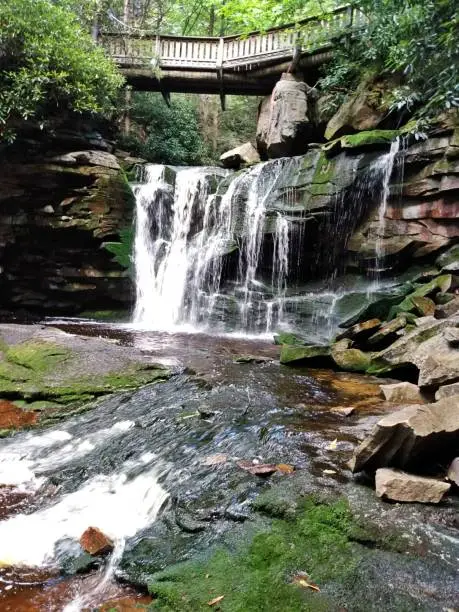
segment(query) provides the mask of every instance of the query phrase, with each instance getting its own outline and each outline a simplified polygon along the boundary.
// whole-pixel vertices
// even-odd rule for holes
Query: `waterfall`
[[[282,167],[282,163],[279,159],[275,161],[256,165],[249,173],[250,182],[244,218],[244,236],[239,261],[239,270],[238,281],[242,288],[242,300],[240,304],[240,310],[241,322],[244,329],[254,329],[259,322],[261,301],[258,310],[254,308],[253,300],[254,296],[262,286],[256,277],[259,266],[264,225],[269,197],[275,188],[280,175],[279,171]]]
[[[215,211],[215,197],[209,193],[209,170],[205,168],[189,168],[181,169],[175,173],[175,188],[164,180],[166,166],[148,165],[145,174],[146,183],[136,188],[136,210],[134,256],[136,275],[136,304],[134,314],[134,323],[142,325],[153,323],[157,329],[173,329],[177,324],[190,322],[198,316],[203,283],[210,275],[210,285],[216,288],[220,276],[217,264],[212,270],[212,263],[218,246],[223,240],[227,224],[223,210]],[[203,228],[197,238],[193,239],[194,223],[203,218]],[[223,176],[224,172],[214,168],[213,173]]]
[[[273,306],[277,305],[277,324],[282,326],[284,311],[284,303],[287,286],[287,282],[289,261],[289,222],[283,215],[277,213],[273,243],[272,276],[272,284],[275,296],[274,302],[268,302],[268,314],[266,324],[266,332],[272,331],[273,315]]]
[[[143,183],[135,186],[136,204],[134,259],[136,276],[136,303],[133,323],[146,329],[251,333],[268,333],[298,325],[298,320],[312,315],[310,306],[305,307],[293,296],[309,295],[309,290],[298,287],[308,269],[320,269],[320,264],[333,268],[322,291],[340,297],[334,288],[341,270],[342,252],[370,202],[378,199],[378,219],[376,223],[375,270],[370,288],[365,290],[368,296],[380,287],[380,274],[384,259],[384,238],[390,181],[400,144],[398,138],[392,144],[389,152],[371,162],[357,175],[362,156],[338,159],[334,172],[336,176],[345,176],[344,187],[328,193],[322,185],[330,181],[326,172],[316,175],[320,154],[312,153],[305,163],[304,158],[285,158],[261,163],[236,173],[214,167],[180,168],[158,165],[146,165]],[[306,226],[322,233],[325,239],[314,254],[306,241]],[[333,331],[337,317],[330,311],[327,321],[327,334]],[[324,317],[313,314],[312,319],[323,328]],[[334,204],[321,203],[323,197],[329,197]],[[328,307],[333,308],[334,301],[327,300]],[[320,310],[327,306],[320,299]]]
[[[390,180],[394,167],[395,158],[400,148],[400,139],[396,138],[392,143],[389,152],[385,155],[380,157],[374,165],[374,171],[381,176],[381,195],[378,210],[378,217],[376,234],[375,255],[375,281],[373,285],[373,291],[379,287],[382,268],[384,257],[384,240],[386,225],[386,220],[387,204],[390,194]]]
[[[136,277],[136,302],[133,322],[140,326],[162,330],[183,329],[215,329],[215,324],[238,331],[268,331],[282,322],[283,304],[287,283],[289,248],[289,221],[278,212],[268,211],[271,198],[276,191],[282,170],[296,162],[292,160],[277,160],[257,165],[231,178],[227,178],[228,172],[217,168],[170,168],[160,165],[146,165],[143,184],[135,186],[136,204],[134,258]],[[271,287],[259,276],[263,256],[262,249],[264,231],[274,218]],[[222,289],[223,270],[226,256],[238,250],[233,290]],[[167,172],[175,172],[175,181],[164,180]],[[226,190],[219,191],[220,186],[226,177]],[[229,310],[235,320],[228,324]],[[292,200],[291,187],[286,196]],[[234,234],[241,236],[238,242]]]

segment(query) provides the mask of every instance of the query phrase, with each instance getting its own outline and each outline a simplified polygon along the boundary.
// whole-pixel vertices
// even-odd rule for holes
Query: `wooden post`
[[[130,113],[130,109],[132,97],[132,89],[129,85],[125,89],[125,106],[123,122],[123,127],[122,132],[124,136],[130,135],[131,124]]]
[[[219,46],[216,65],[216,69],[219,77],[220,85],[220,95],[221,107],[224,112],[225,108],[225,104],[224,83],[224,72],[223,68],[224,58],[224,38],[221,36],[219,40]]]

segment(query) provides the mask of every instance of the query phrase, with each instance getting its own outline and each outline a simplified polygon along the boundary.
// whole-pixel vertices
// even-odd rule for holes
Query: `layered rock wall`
[[[77,313],[87,309],[126,308],[132,301],[132,288],[128,272],[113,260],[113,256],[102,245],[107,241],[118,240],[120,230],[131,223],[134,205],[132,192],[116,157],[106,150],[89,149],[76,151],[68,150],[75,144],[92,146],[89,142],[81,139],[76,141],[66,140],[67,145],[52,148],[47,151],[18,154],[21,150],[28,151],[27,142],[17,142],[12,151],[7,148],[0,161],[3,176],[0,187],[0,310],[8,311],[22,309],[39,314]]]

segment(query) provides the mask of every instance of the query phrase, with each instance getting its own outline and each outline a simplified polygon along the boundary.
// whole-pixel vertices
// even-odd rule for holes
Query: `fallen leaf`
[[[219,596],[213,599],[208,602],[207,603],[208,606],[213,606],[219,603],[224,599],[224,595],[220,596]]]
[[[240,468],[254,475],[267,476],[272,474],[277,471],[277,466],[274,464],[255,464],[249,461],[238,461],[237,464]]]
[[[327,474],[330,475],[338,473],[335,470],[325,469],[323,470],[323,474]]]
[[[327,446],[327,450],[335,450],[337,449],[338,441],[339,440],[335,439]]]
[[[331,407],[330,412],[337,414],[339,414],[345,416],[349,416],[355,411],[355,407],[345,407],[340,406],[336,407]]]
[[[228,458],[227,455],[219,453],[205,458],[202,463],[207,466],[210,466],[222,464],[226,462]]]
[[[294,584],[303,588],[308,588],[314,591],[319,592],[320,592],[320,588],[315,584],[309,581],[309,577],[303,572],[299,573],[293,577],[292,584]]]
[[[277,471],[278,471],[285,474],[289,474],[294,472],[295,470],[294,466],[287,464],[282,463],[276,465]]]

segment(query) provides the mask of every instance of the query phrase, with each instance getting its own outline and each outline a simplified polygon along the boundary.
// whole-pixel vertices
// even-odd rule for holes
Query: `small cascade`
[[[287,283],[289,267],[289,224],[287,219],[278,212],[276,220],[273,244],[272,277],[272,283],[274,294],[274,300],[268,303],[268,311],[270,316],[267,316],[266,327],[266,332],[270,332],[272,329],[273,316],[272,312],[275,305],[277,308],[277,325],[281,326],[283,322],[284,310],[284,304],[287,287]]]
[[[245,213],[244,217],[243,238],[239,260],[238,282],[242,289],[242,300],[240,304],[240,314],[242,327],[249,330],[255,329],[260,323],[261,300],[257,308],[254,308],[254,299],[260,292],[262,285],[257,278],[260,260],[263,232],[269,198],[275,188],[280,175],[279,171],[282,166],[282,161],[277,160],[254,166],[247,177],[250,181]],[[277,279],[274,279],[273,286],[278,285]],[[273,277],[275,272],[273,268]]]
[[[387,205],[390,193],[390,179],[393,172],[396,156],[400,149],[400,139],[396,138],[392,143],[389,152],[385,155],[380,157],[374,165],[374,173],[381,176],[381,194],[378,211],[378,223],[376,232],[375,259],[375,269],[374,276],[373,291],[377,290],[379,286],[384,256],[384,238],[385,234]]]
[[[134,188],[136,200],[134,255],[136,282],[136,299],[134,315],[134,323],[141,323],[155,310],[159,287],[158,288],[157,262],[163,249],[167,243],[166,238],[169,231],[169,219],[167,202],[170,198],[166,184],[163,180],[165,166],[155,165],[149,165],[144,168],[143,177],[144,183]],[[152,239],[152,225],[153,217],[156,224],[155,231],[158,236],[157,240]]]
[[[218,270],[211,270],[212,257],[225,232],[221,211],[215,213],[215,196],[209,193],[209,176],[218,173],[223,176],[224,172],[217,169],[197,168],[181,169],[175,173],[175,188],[164,180],[166,166],[148,165],[146,171],[146,183],[136,189],[136,236],[134,250],[137,292],[134,323],[141,325],[153,323],[156,328],[168,330],[181,323],[190,322],[188,314],[198,315],[200,304],[202,277],[211,276],[210,285],[218,284],[214,277],[219,277]],[[203,228],[196,238],[193,232],[197,233],[196,226],[199,219],[203,219]],[[192,287],[193,293],[187,293]]]

